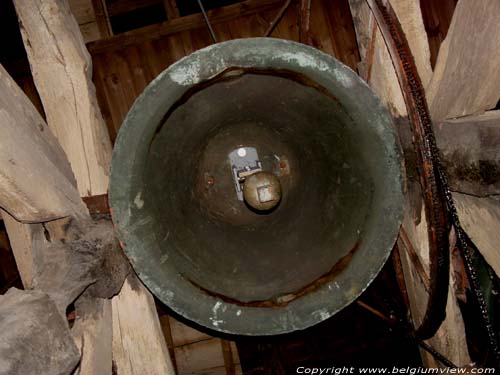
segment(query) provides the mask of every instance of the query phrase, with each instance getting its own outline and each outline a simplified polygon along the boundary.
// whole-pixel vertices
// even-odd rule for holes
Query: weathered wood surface
[[[198,28],[207,28],[203,17],[201,13],[182,17],[174,18],[162,23],[148,26],[134,30],[122,33],[118,35],[89,43],[89,50],[92,54],[99,53],[108,53],[114,50],[123,48],[132,44],[140,43],[145,41],[158,39],[158,38],[180,32]],[[239,16],[243,16],[272,9],[279,5],[282,0],[247,0],[246,2],[230,5],[226,7],[206,11],[212,25],[227,21]]]
[[[32,261],[31,268],[22,274],[24,284],[49,297],[54,308],[54,313],[59,315],[64,323],[64,327],[67,331],[66,308],[85,291],[85,300],[76,302],[78,318],[73,334],[80,350],[84,351],[78,374],[89,374],[102,375],[111,374],[111,354],[106,356],[103,347],[111,353],[111,334],[106,335],[105,327],[112,332],[111,313],[105,313],[104,308],[110,308],[111,302],[96,297],[108,298],[118,292],[128,269],[128,262],[124,268],[110,257],[110,251],[116,250],[110,221],[102,220],[97,222],[85,221],[75,221],[62,223],[60,228],[56,221],[47,224],[21,224],[7,216],[6,222],[7,228],[18,264],[23,265],[22,261]],[[41,345],[36,348],[36,355],[23,357],[25,365],[37,366],[38,358],[48,357],[56,360],[60,354],[57,347]],[[22,352],[21,342],[12,335],[8,344]],[[121,281],[110,282],[109,276],[103,279],[106,283],[105,287],[99,286],[103,281],[101,275],[112,275],[114,279],[122,277]],[[19,248],[25,249],[25,254],[19,255]],[[14,224],[14,235],[20,234],[14,237],[10,224]],[[123,258],[118,258],[117,262],[124,262]],[[39,334],[34,330],[33,335]],[[105,362],[109,356],[109,363]]]
[[[448,120],[434,124],[434,131],[441,158],[442,163],[446,170],[449,184],[452,191],[483,197],[500,194],[500,135],[500,111],[490,111],[480,115],[463,117],[458,119]],[[411,133],[408,121],[399,120],[397,124],[401,141],[405,154],[407,164],[415,164],[415,157],[411,137]]]
[[[72,333],[79,351],[84,353],[81,359],[81,362],[74,375],[103,375],[112,374],[112,345],[108,345],[112,340],[111,307],[111,302],[109,299],[97,298],[90,298],[86,297],[78,300],[75,305],[77,313],[74,325],[72,329]]]
[[[114,248],[115,244],[111,223],[107,220],[92,221],[74,221],[66,225],[65,234],[59,239],[55,238],[49,230],[44,246],[35,248],[34,259],[33,287],[48,294],[58,307],[62,315],[65,316],[67,306],[76,300],[90,285],[94,286],[103,275],[111,272],[105,260]],[[109,298],[118,291],[127,273],[121,273],[122,281],[112,290],[103,289],[107,293],[99,296]]]
[[[112,329],[111,302],[109,298],[119,292],[124,279],[129,271],[129,263],[121,256],[112,255],[119,252],[113,234],[111,223],[107,219],[94,222],[70,224],[69,229],[64,233],[54,225],[49,228],[51,243],[47,245],[45,253],[49,256],[38,256],[37,271],[33,287],[46,291],[56,303],[61,311],[65,312],[67,305],[79,296],[75,303],[76,317],[75,324],[72,330],[73,337],[81,353],[81,360],[75,375],[112,375]]]
[[[468,173],[489,183],[485,190],[476,195],[496,194],[497,190],[492,187],[499,178],[499,156],[498,146],[499,138],[495,131],[499,127],[499,111],[482,114],[485,110],[495,107],[500,97],[500,73],[497,63],[500,59],[500,2],[489,0],[481,2],[481,6],[471,0],[460,0],[457,4],[447,36],[440,49],[433,77],[427,90],[430,109],[434,121],[459,117],[463,118],[448,122],[458,129],[472,122],[477,123],[477,137],[471,137],[469,142],[463,144],[463,148],[468,148],[470,154],[477,154],[477,169],[463,170],[464,176],[461,191],[465,191],[471,177]],[[481,253],[498,274],[499,267],[497,243],[500,224],[498,213],[500,203],[491,198],[478,198],[454,194],[461,222]],[[479,114],[474,117],[463,117]]]
[[[464,117],[435,124],[435,131],[437,144],[442,155],[442,161],[447,171],[449,184],[453,191],[479,196],[484,196],[500,194],[500,111],[490,111],[480,115]]]
[[[86,43],[92,41],[99,39],[107,35],[102,33],[100,29],[97,21],[97,17],[95,9],[93,5],[93,0],[68,0],[71,11],[75,18],[80,28],[83,38]]]
[[[86,210],[75,187],[75,182],[68,162],[63,151],[52,133],[33,105],[4,69],[0,65],[0,206],[19,221],[30,222],[48,221],[71,215],[83,216]]]
[[[38,0],[15,0],[14,4],[20,21],[22,35],[36,86],[43,104],[48,124],[66,153],[76,178],[78,189],[81,196],[96,195],[106,193],[107,187],[111,148],[105,125],[98,107],[95,95],[95,89],[91,79],[91,61],[77,23],[71,13],[67,2],[59,0],[42,1]]]
[[[482,255],[499,277],[500,275],[500,253],[498,249],[500,242],[500,201],[497,197],[481,198],[459,193],[454,193],[453,197],[457,208],[461,223],[463,227],[473,242],[478,248]]]
[[[108,10],[106,4],[106,0],[91,0],[95,15],[96,24],[99,31],[99,38],[104,38],[113,35],[111,24],[109,18]],[[86,43],[90,41],[84,37]]]
[[[181,17],[175,20],[181,29],[169,29],[175,34],[163,35],[152,33],[146,33],[139,37],[136,30],[130,34],[126,33],[94,43],[89,44],[94,64],[94,77],[100,104],[112,139],[114,139],[131,105],[147,84],[171,64],[188,54],[212,43],[201,15],[195,15],[197,22],[190,22],[192,16]],[[356,69],[359,58],[355,35],[350,16],[349,6],[347,0],[316,0],[311,2],[311,16],[314,21],[310,25],[311,45],[334,56],[352,69]],[[208,15],[212,21],[219,16],[226,21],[212,24],[219,41],[247,37],[262,37],[280,10],[284,2],[271,0],[257,1],[252,0],[221,8]],[[272,33],[270,37],[299,41],[298,21],[299,17],[299,9],[298,2],[293,1],[284,16]],[[167,22],[150,28],[162,28],[172,24]]]
[[[495,107],[500,97],[500,71],[497,66],[500,59],[500,2],[496,0],[484,0],[479,3],[473,0],[460,0],[457,4],[447,36],[440,48],[433,76],[427,90],[427,97],[433,120],[437,121],[469,115],[478,114]]]
[[[176,0],[163,0],[164,7],[166,12],[167,16],[168,19],[172,19],[180,17],[179,9],[178,9],[177,5]]]
[[[361,50],[365,52],[361,57],[370,85],[388,107],[395,118],[403,118],[408,115],[394,68],[384,41],[379,30],[373,28],[373,17],[364,0],[350,0],[351,9],[358,38],[358,45],[362,45]],[[418,0],[392,0],[391,3],[400,21],[414,56],[418,71],[424,83],[431,79],[428,42],[423,23]],[[457,304],[452,283],[449,294],[445,320],[435,336],[427,342],[441,353],[458,365],[465,365],[470,362],[465,339],[465,331],[462,317]],[[419,193],[418,180],[410,178],[415,175],[414,171],[409,171],[407,207],[402,225],[423,265],[428,270],[429,261],[428,256],[427,224]],[[401,248],[401,257],[410,303],[411,312],[416,325],[420,324],[424,313],[427,300],[427,293],[409,254]],[[421,350],[423,361],[426,366],[435,367],[441,365],[429,354]]]
[[[241,369],[239,356],[235,343],[217,338],[211,336],[205,333],[186,325],[170,316],[164,315],[160,319],[164,332],[168,331],[172,339],[171,348],[174,353],[173,357],[177,366],[177,374],[182,375],[225,374],[223,375],[241,374]]]
[[[0,211],[4,222],[10,243],[11,248],[15,258],[16,263],[24,288],[28,289],[32,287],[33,280],[34,254],[34,248],[43,240],[44,230],[42,224],[22,224],[16,220],[5,211]]]
[[[376,27],[372,14],[365,0],[349,0],[361,56],[361,74],[380,97],[384,103],[388,105],[393,115],[397,117],[406,116],[406,109],[397,78],[381,33]],[[415,62],[424,86],[430,80],[432,73],[429,58],[430,52],[418,0],[392,0],[391,3],[406,35],[411,49],[419,52],[415,54]]]
[[[24,291],[13,288],[0,298],[0,352],[0,375],[34,374],[39,375],[66,375],[71,373],[79,361],[79,353],[72,339],[66,319],[58,313],[56,306],[50,298],[42,292],[32,290]]]
[[[300,0],[299,33],[299,42],[306,44],[310,44],[310,35],[311,13],[311,0]]]
[[[108,15],[113,16],[118,15],[154,5],[162,4],[162,0],[142,0],[138,1],[132,0],[122,0],[115,2],[110,2],[108,6],[107,5]]]
[[[441,44],[446,36],[449,28],[456,4],[456,0],[441,0],[437,1],[433,0],[420,0],[420,4],[422,11],[423,18],[429,41],[431,65],[434,69]]]
[[[169,322],[174,347],[178,347],[205,340],[210,340],[211,336],[205,333],[188,326],[172,317],[166,316]]]
[[[455,296],[455,280],[452,276],[454,271],[452,266],[450,272],[450,282],[446,312],[446,318],[434,337],[425,342],[430,345],[457,365],[464,366],[471,362],[468,352],[463,319]],[[425,287],[421,280],[411,255],[400,244],[400,251],[406,285],[408,293],[412,317],[416,325],[420,324],[425,312],[428,295]],[[429,273],[428,265],[429,261],[427,231],[424,208],[418,213],[412,203],[408,203],[408,207],[403,223],[403,227],[408,235],[428,276]],[[424,365],[428,367],[441,367],[441,363],[425,351],[420,350]],[[420,214],[420,222],[415,221]]]
[[[106,193],[108,184],[108,171],[111,152],[109,137],[96,100],[95,91],[91,78],[91,62],[78,27],[65,2],[59,0],[41,1],[15,0],[15,7],[22,25],[22,33],[35,82],[42,101],[48,122],[69,158],[76,178],[79,191],[81,196],[96,195]],[[96,350],[103,346],[112,347],[116,367],[146,368],[147,357],[135,356],[128,353],[154,352],[157,360],[147,364],[148,370],[141,373],[166,374],[164,363],[169,363],[168,353],[162,353],[165,343],[158,336],[150,332],[139,341],[130,340],[124,349],[119,340],[113,346],[108,336],[85,336],[89,339],[82,348],[82,366],[88,365]],[[120,317],[120,322],[111,323],[110,314],[89,316],[87,320],[94,319],[88,326],[112,325],[123,332],[129,332],[142,325],[151,326],[155,324],[156,314],[152,298],[146,288],[142,287],[135,291],[125,287],[116,299],[128,301],[128,304],[113,303],[113,317]],[[108,366],[104,364],[100,369],[79,367],[80,374],[84,374],[96,372],[103,375],[110,374]],[[141,308],[151,311],[146,315],[138,315],[134,313]],[[113,336],[118,337],[118,333],[114,331]]]
[[[178,364],[178,375],[185,375],[194,374],[192,375],[212,374],[229,375],[242,373],[237,356],[236,361],[231,368],[225,361],[223,348],[221,339],[211,338],[209,339],[200,341],[175,348],[176,360]],[[231,351],[231,358],[233,358],[233,352]]]
[[[153,375],[160,374],[171,375],[175,374],[169,355],[152,296],[134,275],[129,275],[122,288],[120,294],[112,299],[113,343],[113,363],[117,374],[124,375]]]

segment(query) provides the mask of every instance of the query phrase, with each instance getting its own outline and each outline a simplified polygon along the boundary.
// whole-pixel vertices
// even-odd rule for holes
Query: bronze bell
[[[352,71],[330,56],[302,44],[270,38],[239,39],[216,44],[196,52],[172,65],[151,83],[134,104],[120,130],[113,156],[110,190],[110,202],[117,233],[134,268],[142,280],[157,297],[176,312],[197,323],[222,332],[249,335],[271,335],[303,329],[328,318],[358,297],[380,271],[395,242],[403,212],[403,177],[401,157],[395,129],[389,114],[366,84]]]

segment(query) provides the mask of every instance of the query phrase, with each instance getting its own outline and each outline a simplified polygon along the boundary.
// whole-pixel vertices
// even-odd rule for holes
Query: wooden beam
[[[500,278],[500,253],[497,246],[500,242],[500,201],[492,197],[486,198],[482,198],[460,193],[454,193],[453,196],[462,226],[485,259]]]
[[[432,76],[432,70],[430,62],[430,51],[427,34],[425,30],[420,4],[420,0],[392,0],[390,2],[394,9],[402,26],[408,41],[409,45],[412,51],[418,51],[413,55],[422,84],[426,87]]]
[[[0,211],[5,225],[11,248],[15,257],[16,263],[24,288],[29,290],[33,285],[34,249],[42,239],[44,234],[44,229],[42,224],[22,224],[16,220],[5,211]]]
[[[48,122],[69,158],[82,196],[106,194],[108,185],[108,171],[111,154],[111,147],[105,124],[97,104],[94,86],[91,79],[91,60],[76,22],[70,12],[66,2],[57,0],[15,0],[14,4],[22,27],[22,34],[36,85],[43,103]],[[110,336],[88,335],[82,350],[81,374],[111,375],[112,370],[108,363],[102,363],[102,367],[97,370],[90,365],[98,347],[112,347],[114,362],[120,374],[126,374],[127,369],[144,369],[136,373],[172,374],[168,365],[170,360],[159,326],[153,299],[148,291],[137,281],[132,289],[130,283],[126,282],[120,293],[112,300],[112,314],[95,314],[91,316],[85,316],[87,321],[94,319],[88,326],[113,326],[113,344]],[[144,329],[144,332],[133,335],[136,329]],[[143,353],[155,353],[153,359],[148,356]],[[142,340],[133,340],[138,334]],[[123,341],[116,338],[123,337]]]
[[[497,65],[500,58],[500,2],[496,0],[484,0],[479,7],[477,2],[472,0],[460,0],[457,4],[448,33],[440,48],[433,76],[427,91],[427,97],[432,117],[436,121],[480,113],[495,107],[500,97],[500,70]]]
[[[462,117],[458,119],[448,120],[435,124],[436,141],[442,157],[442,161],[447,173],[451,190],[458,192],[481,197],[500,194],[500,111],[489,111],[480,115]]]
[[[500,147],[500,111],[489,111],[481,115],[461,117],[457,119],[447,120],[434,124],[434,133],[441,156],[441,161],[447,173],[449,186],[452,191],[483,197],[500,194]],[[407,164],[416,164],[409,122],[400,120],[398,124],[399,134]]]
[[[430,345],[458,366],[465,366],[471,362],[468,352],[463,319],[457,301],[455,293],[455,281],[453,277],[454,270],[452,266],[450,270],[450,282],[446,312],[446,317],[435,336],[425,342]],[[413,256],[401,249],[400,251],[406,285],[413,319],[416,325],[420,324],[424,314],[428,296],[425,285],[421,281],[417,270],[413,265]],[[424,208],[419,212],[412,207],[413,203],[407,203],[408,209],[404,217],[403,226],[424,267],[428,267],[429,261],[428,252],[427,225]],[[426,367],[439,367],[443,365],[425,351],[420,350],[423,362]],[[415,221],[420,215],[420,222]]]
[[[155,374],[175,375],[175,374],[157,314],[153,298],[134,274],[130,275],[125,282],[119,295],[113,298],[112,303],[113,325],[113,359],[116,373],[122,375]]]
[[[166,339],[170,341],[169,348],[173,353],[171,356],[177,365],[176,370],[178,375],[189,374],[198,375],[210,373],[231,375],[229,374],[242,374],[240,361],[235,342],[228,341],[213,337],[196,329],[190,327],[168,315],[163,315],[160,319],[161,323]]]
[[[91,59],[85,47],[79,27],[71,13],[67,2],[51,0],[47,1],[15,0],[14,3],[21,27],[21,32],[32,71],[33,78],[45,110],[48,125],[58,139],[68,158],[76,178],[78,189],[81,196],[96,195],[106,193],[107,189],[111,147],[105,124],[97,104],[94,86],[91,79]]]
[[[134,0],[120,0],[122,1],[112,2],[107,6],[107,9],[109,16],[113,16],[131,12],[140,9],[154,5],[158,5],[162,4],[162,0],[142,0],[138,1]]]
[[[404,117],[407,115],[404,101],[389,54],[379,30],[375,28],[376,26],[373,16],[365,0],[349,0],[352,15],[359,47],[361,60],[361,70],[366,78],[368,75],[368,71],[371,70],[369,85],[373,89],[395,117]]]
[[[224,364],[226,372],[226,375],[235,375],[235,365],[232,352],[231,343],[230,341],[222,340],[220,340],[221,347],[223,355],[224,360]]]
[[[171,20],[175,18],[179,18],[180,17],[180,13],[177,4],[176,0],[163,0],[164,7],[167,15],[167,19]]]
[[[373,48],[373,61],[371,65],[370,85],[389,109],[395,118],[405,118],[407,113],[399,84],[385,43],[378,28],[373,37],[373,16],[369,10],[365,0],[349,0],[361,54],[362,62],[368,65],[370,54],[370,48]],[[428,44],[418,0],[390,0],[407,38],[414,56],[418,72],[423,82],[429,82],[432,73],[428,56],[430,55]],[[470,362],[465,337],[465,331],[462,317],[454,293],[453,284],[450,284],[446,314],[446,318],[437,334],[427,342],[441,353],[458,365],[465,365]],[[407,208],[402,225],[408,238],[427,274],[429,261],[428,256],[427,224],[418,188],[413,185],[418,182],[408,181],[409,187]],[[410,305],[411,312],[416,325],[420,324],[424,314],[428,295],[424,284],[421,280],[423,269],[418,270],[413,266],[413,259],[415,255],[401,250],[401,259]],[[441,365],[426,352],[421,351],[424,364],[430,367],[435,367]]]
[[[406,117],[406,109],[397,78],[384,42],[379,30],[375,28],[373,16],[367,5],[365,0],[349,0],[352,15],[360,52],[362,69],[366,78],[368,71],[371,71],[369,84],[396,117]],[[425,86],[430,79],[432,74],[429,58],[430,54],[427,37],[424,26],[418,0],[394,0],[390,2],[396,13],[406,35],[411,49],[418,52],[415,56],[415,62],[420,76]]]
[[[28,222],[35,222],[52,220],[70,215],[85,216],[86,209],[80,199],[70,167],[65,155],[51,131],[30,101],[4,69],[0,65],[0,206],[19,221]]]
[[[223,350],[221,344],[221,340],[217,338],[209,338],[209,339],[187,344],[187,345],[176,347],[175,350],[179,374],[193,374],[220,373],[229,375],[231,372],[227,372]],[[234,365],[233,367],[233,375],[234,373]]]
[[[111,306],[111,301],[108,299],[86,297],[78,300],[75,307],[77,314],[72,332],[76,344],[80,351],[84,353],[79,366],[73,375],[101,375],[112,374],[112,345],[108,344],[112,342]]]
[[[431,65],[434,69],[435,66],[440,47],[447,34],[449,28],[456,4],[457,0],[441,0],[437,2],[433,0],[421,0],[420,4],[422,9],[422,13],[426,30],[428,34],[431,59]]]
[[[311,0],[300,0],[300,8],[299,39],[300,42],[306,44],[310,44],[310,33],[311,11]]]
[[[91,0],[93,9],[94,9],[96,22],[100,33],[100,38],[105,38],[114,35],[113,34],[109,18],[108,10],[106,6],[105,0]]]
[[[265,37],[269,37],[272,33],[278,24],[284,16],[291,4],[291,0],[286,0],[285,2],[271,23],[270,23],[263,36]]]
[[[157,39],[163,36],[169,35],[183,31],[206,27],[203,15],[198,14],[191,15],[169,20],[160,24],[152,25],[127,32],[108,38],[92,42],[88,44],[89,51],[93,54],[108,52],[123,48],[130,45]],[[275,9],[283,1],[279,0],[248,0],[235,4],[208,11],[207,14],[212,25],[228,21],[235,18]]]
[[[172,332],[171,326],[170,323],[170,319],[168,315],[163,315],[159,317],[160,321],[160,323],[167,345],[172,363],[172,365],[176,374],[178,373],[176,362],[174,347]]]
[[[100,39],[111,35],[109,31],[110,29],[109,24],[103,4],[103,0],[68,0],[71,11],[75,18],[79,26],[85,42],[88,42]]]

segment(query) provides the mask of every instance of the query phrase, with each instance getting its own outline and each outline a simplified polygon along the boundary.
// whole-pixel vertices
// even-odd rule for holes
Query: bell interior
[[[360,135],[364,128],[355,123],[341,103],[325,90],[298,74],[281,71],[238,71],[227,72],[189,91],[167,112],[151,143],[144,173],[144,207],[155,220],[157,231],[156,236],[163,254],[175,264],[175,269],[188,281],[205,292],[233,302],[258,305],[286,303],[334,277],[347,265],[362,238],[368,215],[373,211],[374,188],[377,177],[366,138]],[[278,174],[282,187],[282,198],[278,207],[268,212],[256,212],[237,198],[228,154],[239,147],[255,147],[264,169]]]

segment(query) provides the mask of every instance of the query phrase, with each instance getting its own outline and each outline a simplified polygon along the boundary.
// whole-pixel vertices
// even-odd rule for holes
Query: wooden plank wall
[[[97,21],[96,12],[94,8],[96,3],[103,1],[99,0],[93,2],[93,0],[68,0],[69,5],[72,12],[80,28],[85,43],[97,40],[103,37],[103,34],[100,29]]]
[[[175,61],[196,50],[212,44],[207,28],[203,27],[176,33],[153,40],[144,41],[108,52],[93,53],[94,79],[100,105],[109,129],[113,141],[124,118],[135,99],[152,79]],[[355,70],[359,61],[358,49],[347,0],[318,0],[312,2],[311,19],[311,35],[314,46],[334,56]],[[219,41],[241,38],[263,36],[269,24],[275,17],[282,4],[278,4],[275,9],[238,18],[213,25],[214,29]],[[294,2],[272,34],[273,37],[298,41],[298,3]]]

